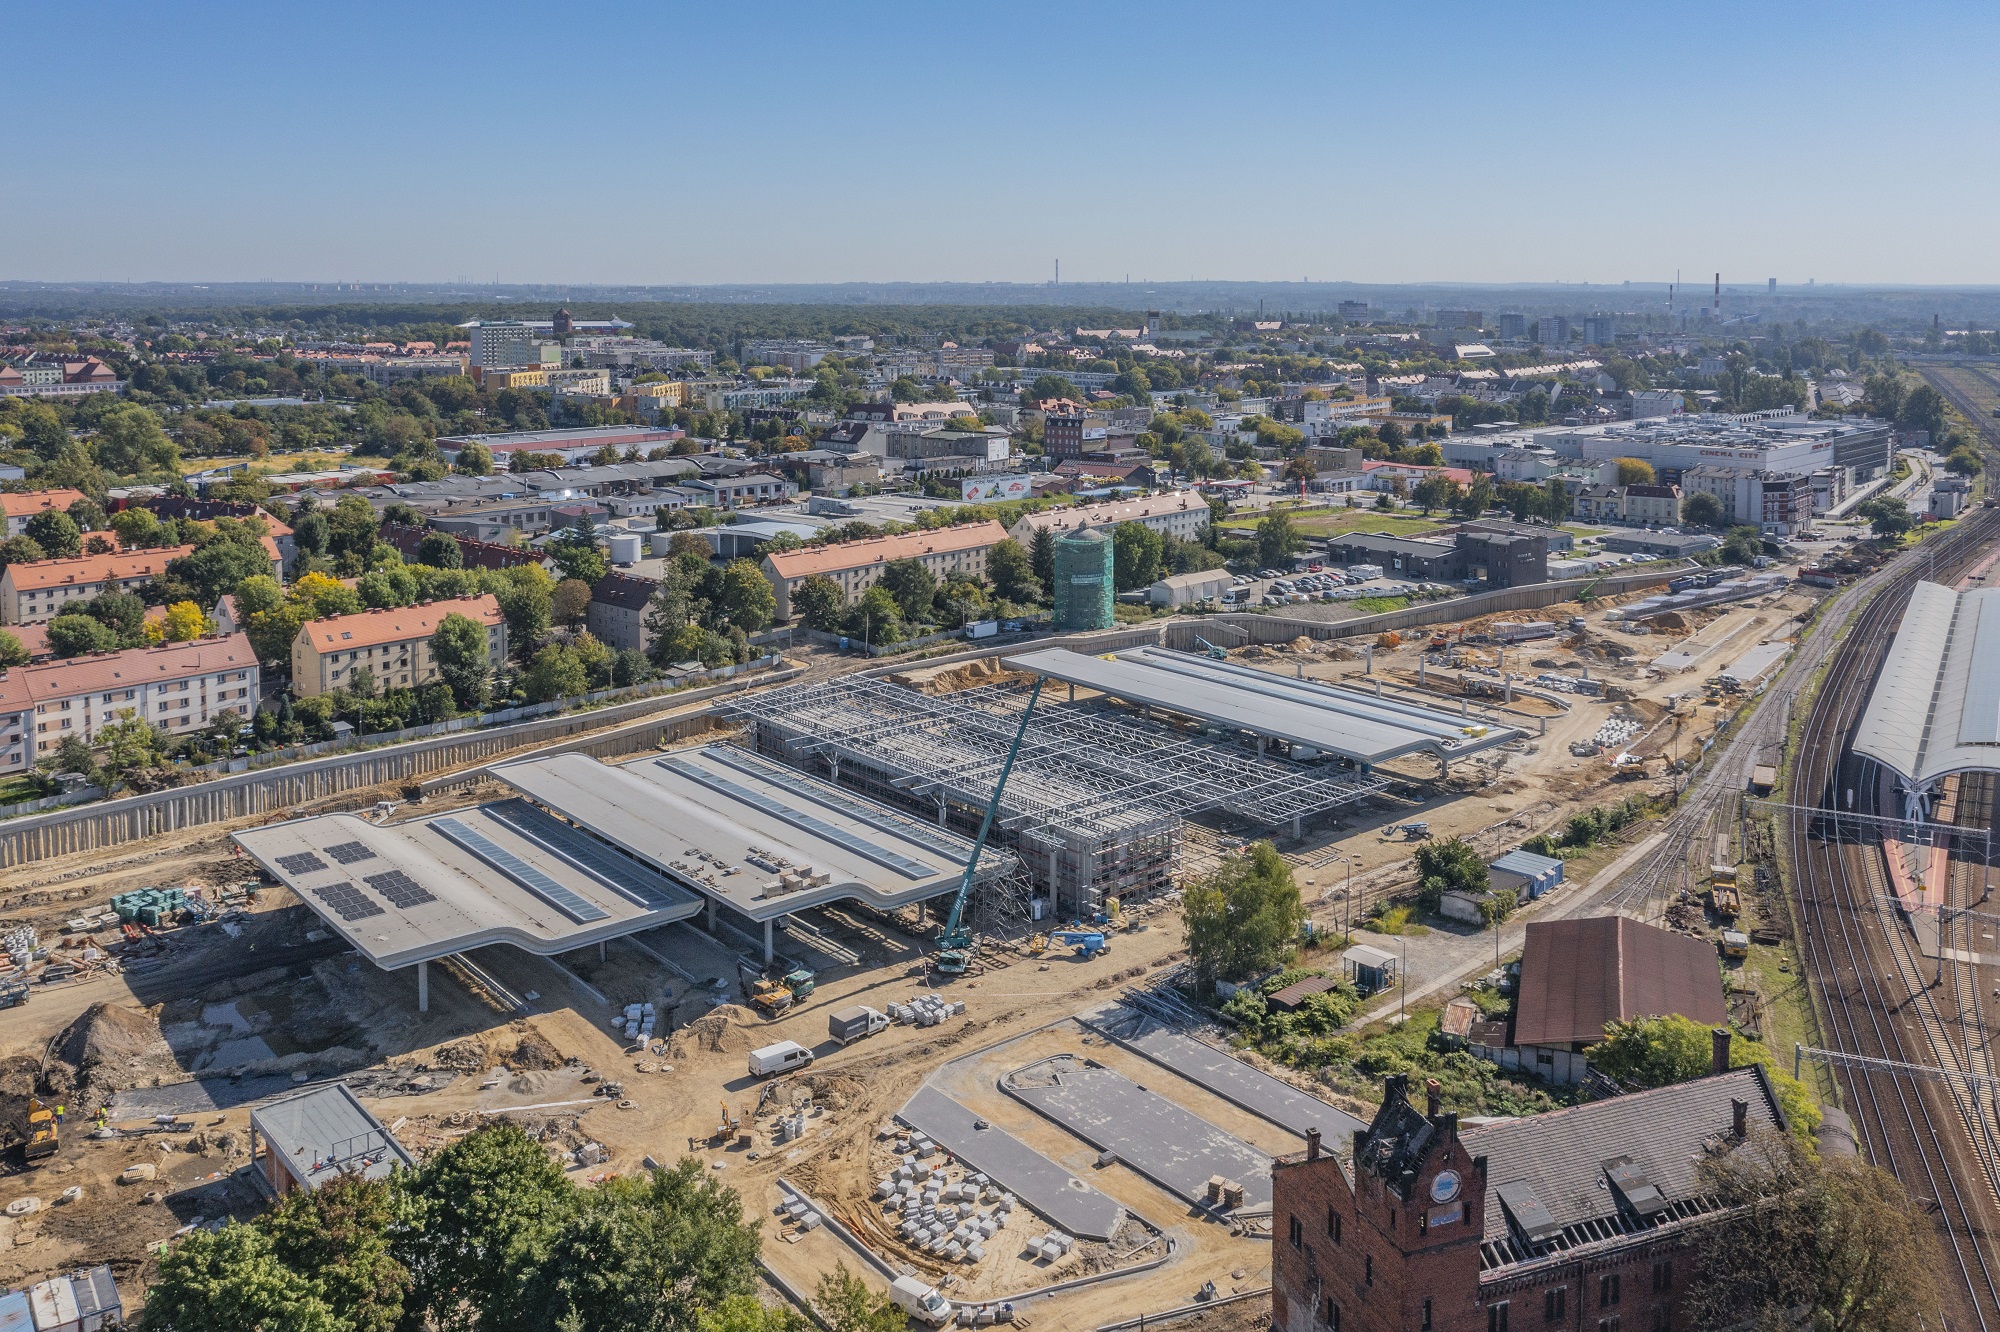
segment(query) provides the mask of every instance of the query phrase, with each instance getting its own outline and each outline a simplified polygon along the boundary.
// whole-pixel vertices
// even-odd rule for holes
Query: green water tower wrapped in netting
[[[1113,542],[1097,530],[1086,528],[1062,536],[1054,542],[1054,625],[1058,631],[1077,631],[1110,628],[1114,622]]]

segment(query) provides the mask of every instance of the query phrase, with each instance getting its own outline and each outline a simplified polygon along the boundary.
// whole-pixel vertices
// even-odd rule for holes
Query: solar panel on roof
[[[435,819],[430,826],[579,923],[586,923],[607,918],[609,913],[570,890],[488,838],[456,819]]]
[[[585,833],[523,802],[487,807],[483,813],[577,865],[613,889],[652,909],[683,905],[691,900],[690,895],[653,871],[603,845]]]
[[[308,851],[279,857],[277,862],[288,874],[297,875],[327,869],[327,864],[315,853]]]
[[[663,759],[658,761],[661,766],[761,810],[783,821],[843,847],[912,879],[923,879],[939,873],[937,868],[874,844],[857,835],[756,791],[689,764]]]
[[[384,908],[360,892],[351,882],[341,882],[307,888],[308,893],[320,899],[343,920],[352,921],[385,914]]]
[[[327,846],[324,851],[337,862],[346,865],[375,857],[375,853],[364,843],[359,841],[350,841]]]
[[[384,896],[392,905],[402,909],[434,901],[435,897],[400,869],[367,877],[365,881]]]

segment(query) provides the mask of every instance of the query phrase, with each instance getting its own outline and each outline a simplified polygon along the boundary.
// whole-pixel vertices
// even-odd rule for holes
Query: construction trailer
[[[1043,705],[1032,719],[996,816],[994,833],[1020,860],[1023,881],[1062,918],[1094,918],[1108,899],[1132,902],[1168,887],[1191,856],[1186,820],[1202,814],[1232,815],[1267,829],[1299,832],[1304,820],[1374,794],[1387,782],[1331,760],[1304,763],[1253,753],[1231,738],[1203,734],[1089,704]],[[1015,681],[990,684],[934,695],[864,675],[742,696],[729,704],[731,716],[746,723],[745,742],[757,752],[967,835],[977,832],[1031,692]]]

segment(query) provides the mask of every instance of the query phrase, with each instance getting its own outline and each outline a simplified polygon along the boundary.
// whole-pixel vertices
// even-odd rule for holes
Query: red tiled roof
[[[447,615],[458,614],[490,628],[501,623],[503,618],[496,597],[486,594],[476,597],[441,600],[403,608],[373,610],[309,622],[300,631],[314,648],[323,652],[344,651],[356,648],[429,637]]]
[[[997,521],[986,521],[953,527],[773,553],[766,557],[780,577],[789,580],[930,554],[987,548],[1006,538],[1007,534]]]
[[[18,711],[49,700],[180,679],[234,668],[253,669],[258,663],[245,634],[239,633],[187,642],[74,657],[0,671],[0,711]],[[7,631],[19,634],[23,626],[9,626]],[[254,707],[254,700],[245,700],[244,712]]]
[[[176,546],[12,564],[5,573],[17,590],[23,590],[94,584],[112,579],[125,580],[145,576],[156,576],[163,572],[170,561],[192,552],[193,546]]]

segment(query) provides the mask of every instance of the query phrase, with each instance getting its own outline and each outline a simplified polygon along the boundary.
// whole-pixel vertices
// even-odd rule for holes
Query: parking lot
[[[1250,574],[1236,574],[1223,604],[1236,607],[1273,606],[1394,596],[1454,593],[1464,590],[1450,585],[1385,577],[1378,566],[1360,565],[1344,568],[1305,561],[1294,573],[1263,567]]]

